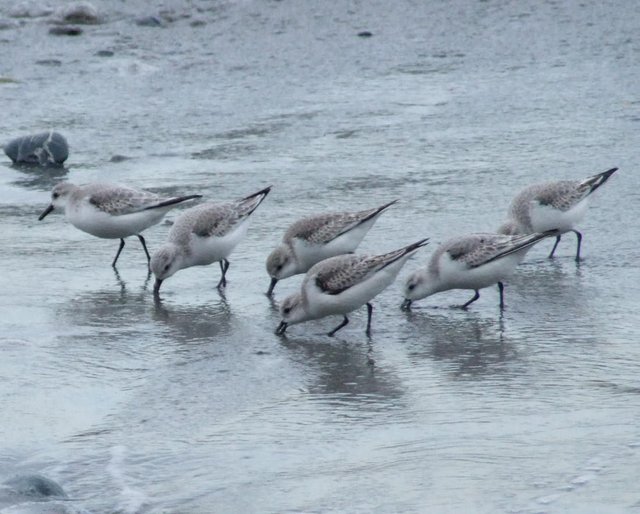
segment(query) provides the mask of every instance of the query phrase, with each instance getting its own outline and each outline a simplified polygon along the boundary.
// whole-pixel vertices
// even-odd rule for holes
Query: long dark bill
[[[159,294],[160,287],[163,281],[164,280],[158,279],[155,280],[153,292],[154,296],[158,296]]]
[[[48,214],[54,210],[54,207],[51,203],[40,215],[38,218],[38,221],[40,221],[45,218]]]
[[[405,298],[405,299],[401,305],[401,310],[406,311],[407,311],[411,310],[412,300]]]
[[[277,328],[275,332],[278,335],[283,335],[285,332],[288,326],[288,325],[285,321],[281,321]]]
[[[267,296],[271,296],[273,295],[273,291],[278,281],[278,279],[274,278],[272,278],[270,284],[270,285],[266,293]]]

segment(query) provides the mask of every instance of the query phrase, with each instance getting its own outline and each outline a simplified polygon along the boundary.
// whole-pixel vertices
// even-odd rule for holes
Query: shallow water
[[[0,2],[0,17],[21,23],[0,32],[0,132],[5,140],[55,127],[69,139],[68,171],[30,171],[13,168],[6,158],[0,168],[0,205],[2,262],[0,308],[0,480],[21,473],[40,473],[61,483],[76,508],[108,513],[221,512],[464,512],[575,513],[640,511],[637,472],[640,460],[639,330],[640,252],[634,238],[637,231],[638,68],[640,3],[436,2],[208,2],[171,2],[173,20],[158,28],[136,26],[134,18],[162,11],[161,3],[95,1],[105,20],[74,39],[48,35],[52,17],[11,18],[12,2]],[[240,197],[272,184],[274,189],[256,214],[248,236],[232,256],[226,297],[217,294],[218,267],[185,269],[164,283],[162,305],[154,304],[139,242],[128,240],[116,275],[110,266],[118,242],[91,238],[54,215],[38,223],[53,184],[64,178],[79,183],[108,180],[169,193],[198,193],[221,200]],[[289,223],[304,214],[326,209],[368,208],[398,197],[402,201],[382,216],[363,242],[362,252],[384,252],[428,236],[433,243],[408,263],[398,282],[376,299],[372,338],[364,337],[364,311],[333,339],[323,335],[340,321],[334,318],[291,327],[285,340],[273,335],[279,316],[264,294],[269,282],[263,263]],[[487,289],[467,313],[449,307],[468,299],[470,292],[443,293],[420,302],[410,315],[399,311],[402,278],[427,259],[435,244],[455,234],[496,228],[502,222],[511,196],[526,184],[549,179],[580,178],[616,166],[621,170],[596,194],[584,223],[583,262],[575,266],[573,236],[563,237],[557,260],[546,260],[551,241],[533,249],[506,288],[506,311],[499,313],[497,290]],[[169,227],[165,223],[144,232],[150,249],[159,247]],[[277,284],[277,300],[298,288],[301,276]],[[0,511],[10,503],[0,495]]]

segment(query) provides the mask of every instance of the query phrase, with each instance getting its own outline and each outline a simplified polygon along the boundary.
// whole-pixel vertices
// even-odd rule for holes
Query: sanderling
[[[280,245],[269,255],[266,264],[267,271],[271,278],[271,282],[266,295],[272,295],[275,286],[278,281],[297,274],[305,273],[315,264],[327,258],[353,252],[382,213],[398,200],[395,200],[379,207],[357,212],[347,212],[325,213],[306,217],[295,222],[287,230]]]
[[[475,291],[474,297],[460,307],[466,308],[479,298],[479,289],[498,283],[500,295],[500,307],[504,308],[503,290],[504,286],[502,281],[510,275],[521,261],[529,247],[547,237],[555,235],[556,231],[525,235],[508,235],[484,233],[472,234],[455,238],[442,243],[432,255],[427,266],[417,270],[408,277],[404,289],[405,299],[402,305],[403,310],[410,309],[412,302],[442,291],[454,289],[470,289]]]
[[[112,184],[100,183],[77,186],[68,182],[63,182],[52,188],[51,203],[41,214],[38,219],[42,220],[55,209],[64,209],[68,221],[78,229],[100,238],[120,239],[120,245],[112,264],[114,268],[125,243],[124,238],[135,235],[139,238],[149,263],[150,259],[145,240],[140,233],[146,229],[160,222],[166,213],[180,203],[192,199],[199,198],[203,195],[191,195],[176,197],[162,197],[153,193]]]
[[[258,192],[239,200],[227,203],[219,203],[207,202],[186,210],[177,218],[168,235],[167,242],[154,252],[151,262],[151,269],[156,277],[154,293],[157,297],[162,282],[179,270],[193,266],[207,265],[219,261],[222,274],[217,288],[226,287],[226,275],[229,265],[227,258],[246,233],[250,216],[265,198],[272,187],[268,187]]]
[[[290,296],[284,300],[280,309],[282,320],[275,333],[283,335],[289,325],[336,314],[343,314],[344,320],[327,335],[332,336],[349,322],[346,314],[366,304],[368,312],[367,333],[370,334],[372,312],[373,308],[370,301],[392,283],[407,260],[421,247],[427,245],[427,238],[401,249],[381,255],[373,256],[359,256],[351,254],[341,255],[326,259],[316,264],[307,272],[302,284],[300,292]]]
[[[563,234],[570,231],[576,234],[577,244],[576,261],[580,261],[582,234],[573,227],[585,216],[589,196],[610,178],[618,168],[614,168],[582,180],[564,180],[532,185],[525,188],[513,199],[509,209],[509,220],[498,229],[498,233],[509,234],[527,234],[537,232],[543,232],[554,229],[558,231],[555,243],[548,258],[552,258]]]

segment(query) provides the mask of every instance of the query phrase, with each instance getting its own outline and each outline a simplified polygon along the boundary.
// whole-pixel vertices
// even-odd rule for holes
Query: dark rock
[[[114,52],[110,50],[101,50],[95,53],[97,54],[94,55],[101,57],[110,57],[114,56]]]
[[[140,17],[135,20],[136,25],[140,26],[151,27],[162,27],[165,23],[161,17],[155,16],[151,15],[151,16]]]
[[[71,26],[58,26],[50,28],[49,33],[53,35],[78,36],[82,34],[83,32],[82,28]]]
[[[371,37],[373,36],[372,32],[368,31],[362,31],[357,34],[359,36],[357,37],[366,38]]]
[[[57,11],[57,17],[62,23],[91,25],[100,23],[101,21],[98,11],[90,2],[77,2],[68,5],[62,8]]]
[[[123,155],[115,154],[117,155],[113,155],[110,159],[110,162],[115,163],[117,163],[125,161],[130,159],[131,158]]]
[[[50,166],[57,167],[61,166],[68,157],[69,151],[69,147],[65,137],[55,131],[50,131],[30,136],[24,136],[13,140],[4,146],[4,150],[6,154],[14,163],[19,164],[45,167]]]
[[[41,475],[33,474],[35,475],[19,475],[3,483],[10,487],[17,494],[27,496],[33,498],[46,498],[51,497],[68,498],[62,487],[55,482]]]
[[[193,27],[201,27],[206,25],[207,24],[206,21],[199,19],[198,19],[190,22],[190,26]]]

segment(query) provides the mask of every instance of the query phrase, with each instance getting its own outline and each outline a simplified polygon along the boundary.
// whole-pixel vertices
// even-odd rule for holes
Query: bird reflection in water
[[[425,358],[453,363],[455,367],[454,376],[488,376],[510,369],[511,361],[517,361],[518,354],[512,341],[505,333],[505,319],[503,313],[495,317],[484,318],[467,312],[456,313],[456,315],[434,314],[435,309],[429,309],[430,313],[423,310],[408,311],[406,315],[409,326],[406,331],[407,345],[411,357],[416,360]],[[416,338],[414,334],[422,334],[426,337]]]

